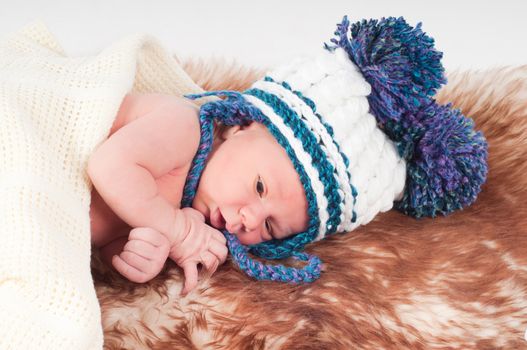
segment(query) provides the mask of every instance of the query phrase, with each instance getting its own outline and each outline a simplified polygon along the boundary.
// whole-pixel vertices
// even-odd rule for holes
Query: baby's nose
[[[246,206],[240,209],[240,214],[242,218],[242,222],[245,227],[245,231],[254,231],[260,228],[266,218],[262,207],[258,205],[253,205],[251,206]]]

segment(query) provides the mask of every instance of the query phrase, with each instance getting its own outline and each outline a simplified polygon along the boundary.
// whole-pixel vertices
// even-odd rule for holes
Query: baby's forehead
[[[264,179],[272,192],[273,195],[276,194],[279,200],[287,200],[294,199],[292,203],[296,206],[307,206],[306,202],[305,190],[298,174],[290,161],[284,162],[280,165],[280,161],[272,161],[268,168],[262,171],[264,175]]]

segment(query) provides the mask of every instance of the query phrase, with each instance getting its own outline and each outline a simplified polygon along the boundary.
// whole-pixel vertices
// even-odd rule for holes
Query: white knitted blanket
[[[100,310],[90,271],[90,230],[89,211],[91,186],[85,170],[89,155],[107,136],[124,95],[129,91],[160,92],[178,95],[203,92],[187,75],[173,58],[151,37],[142,35],[130,36],[112,45],[96,56],[76,58],[66,57],[57,42],[42,23],[36,22],[0,41],[0,349],[102,349],[103,339]]]

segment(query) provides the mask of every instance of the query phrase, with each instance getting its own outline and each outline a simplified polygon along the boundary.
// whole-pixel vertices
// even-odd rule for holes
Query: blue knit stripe
[[[333,174],[336,171],[333,165],[328,160],[326,155],[319,145],[315,135],[305,124],[300,116],[278,97],[263,90],[253,88],[244,93],[256,97],[266,103],[276,113],[293,132],[297,140],[300,141],[305,151],[310,154],[312,159],[314,160],[313,165],[319,172],[319,178],[324,186],[324,195],[328,202],[327,210],[329,215],[329,218],[326,224],[326,231],[334,232],[340,223],[341,210],[340,205],[342,199],[339,193],[339,185]]]
[[[324,118],[321,117],[317,112],[316,103],[308,97],[304,96],[301,92],[297,90],[293,90],[291,86],[285,81],[278,82],[269,76],[265,76],[263,80],[269,82],[281,85],[286,89],[290,91],[299,97],[306,105],[310,107],[313,112],[318,118],[320,122],[325,128],[328,133],[333,137],[334,135],[332,126],[325,122]]]
[[[308,215],[310,220],[308,228],[306,231],[281,240],[275,240],[263,242],[259,244],[251,246],[251,251],[257,255],[265,258],[274,259],[289,257],[293,251],[301,250],[308,243],[312,242],[317,236],[321,228],[320,209],[317,204],[317,196],[312,184],[312,179],[306,171],[303,163],[299,160],[294,148],[290,143],[290,140],[280,130],[265,112],[249,101],[246,102],[251,108],[250,114],[259,114],[261,123],[265,125],[277,141],[285,150],[292,162],[295,169],[299,175],[301,183],[303,184],[308,204]],[[258,101],[269,108],[265,103],[256,97],[247,95],[246,99],[250,97]]]
[[[345,182],[347,196],[351,195],[352,200],[345,198],[340,202],[345,204],[346,213],[341,213],[341,221],[351,213],[351,223],[356,222],[357,216],[355,209],[358,193],[357,189],[353,186],[350,172],[349,171],[349,161],[346,155],[340,149],[340,145],[334,138],[333,130],[331,126],[325,122],[324,118],[316,112],[316,106],[313,101],[298,91],[293,91],[287,82],[278,83],[270,77],[265,77],[263,82],[256,82],[253,87],[267,92],[282,100],[287,106],[298,114],[301,105],[308,106],[315,118],[310,118],[306,115],[299,115],[304,121],[305,125],[312,130],[319,130],[319,126],[316,121],[325,128],[326,132],[335,148],[337,152],[330,152],[327,143],[325,148],[328,150],[327,158],[333,159],[335,163],[343,162],[342,171],[335,176],[340,180],[340,186],[343,191],[342,183]],[[322,131],[311,131],[320,134],[321,142],[326,137]],[[342,226],[327,233],[329,234],[345,229]],[[347,202],[352,202],[350,207]]]
[[[206,161],[212,147],[213,139],[213,120],[202,109],[200,112],[200,117],[201,132],[200,143],[197,151],[193,159],[193,161],[188,173],[184,187],[181,203],[181,207],[190,207],[194,198],[202,172],[206,164]]]

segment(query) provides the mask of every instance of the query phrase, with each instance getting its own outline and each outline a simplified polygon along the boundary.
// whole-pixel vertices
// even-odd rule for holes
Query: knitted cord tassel
[[[280,264],[276,265],[264,264],[251,258],[248,254],[248,248],[242,245],[236,236],[224,230],[224,234],[227,239],[228,246],[234,260],[241,270],[242,270],[248,275],[259,280],[269,280],[282,282],[301,283],[307,283],[312,282],[319,278],[322,264],[321,260],[316,256],[305,253],[297,252],[293,252],[293,257],[298,260],[307,261],[307,264],[301,269],[290,267],[286,267]]]

